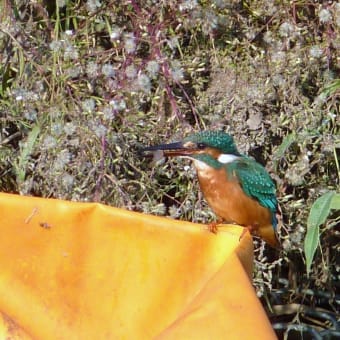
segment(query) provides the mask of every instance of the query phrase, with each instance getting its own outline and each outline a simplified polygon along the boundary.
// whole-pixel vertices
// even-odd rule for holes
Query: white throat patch
[[[194,163],[195,166],[197,170],[201,171],[205,171],[210,169],[210,166],[204,162],[196,159],[193,159]]]
[[[225,164],[230,163],[234,161],[240,157],[232,154],[221,154],[217,159],[219,162]]]

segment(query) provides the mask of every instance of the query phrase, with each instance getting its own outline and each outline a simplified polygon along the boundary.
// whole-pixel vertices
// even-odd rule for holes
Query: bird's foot
[[[223,222],[223,220],[221,219],[216,220],[218,221],[214,221],[208,224],[208,230],[214,234],[217,234],[218,229],[218,225],[222,224]]]

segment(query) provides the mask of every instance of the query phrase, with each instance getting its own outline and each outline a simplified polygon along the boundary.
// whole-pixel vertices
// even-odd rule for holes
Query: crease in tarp
[[[178,317],[171,323],[167,326],[165,328],[156,338],[161,338],[163,333],[165,333],[169,331],[172,327],[182,319],[184,319],[191,314],[194,314],[199,311],[202,307],[203,302],[202,302],[195,307],[192,307],[207,288],[211,282],[215,280],[220,274],[224,269],[225,264],[229,261],[227,259],[222,266],[217,271],[213,272],[211,276],[207,278],[195,295],[193,295],[191,300],[185,305],[183,307],[182,311],[178,313]],[[245,276],[248,276],[238,257],[234,258],[240,265],[241,270],[242,270]],[[223,289],[220,286],[219,289]]]

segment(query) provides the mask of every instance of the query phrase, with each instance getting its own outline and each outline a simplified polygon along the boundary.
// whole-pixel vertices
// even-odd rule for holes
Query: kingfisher
[[[259,236],[274,248],[279,248],[279,243],[276,235],[277,223],[276,214],[278,207],[275,184],[264,167],[253,159],[239,152],[232,136],[222,131],[202,131],[188,136],[181,141],[173,143],[156,145],[144,148],[143,152],[162,152],[165,157],[174,157],[178,156],[188,158],[194,162],[201,190],[207,202],[219,219],[216,222],[209,224],[209,230],[215,233],[217,232],[217,226],[223,222],[239,224],[245,228],[241,238],[248,229],[252,235]]]

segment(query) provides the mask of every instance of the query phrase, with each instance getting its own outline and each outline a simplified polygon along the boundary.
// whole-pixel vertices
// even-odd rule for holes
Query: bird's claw
[[[218,227],[222,222],[223,224],[223,220],[219,219],[216,221],[214,221],[208,224],[208,229],[211,233],[216,234],[217,234],[218,228]]]
[[[208,224],[208,229],[211,233],[216,234],[217,234],[218,228],[218,224],[215,222],[211,222],[213,223]]]

